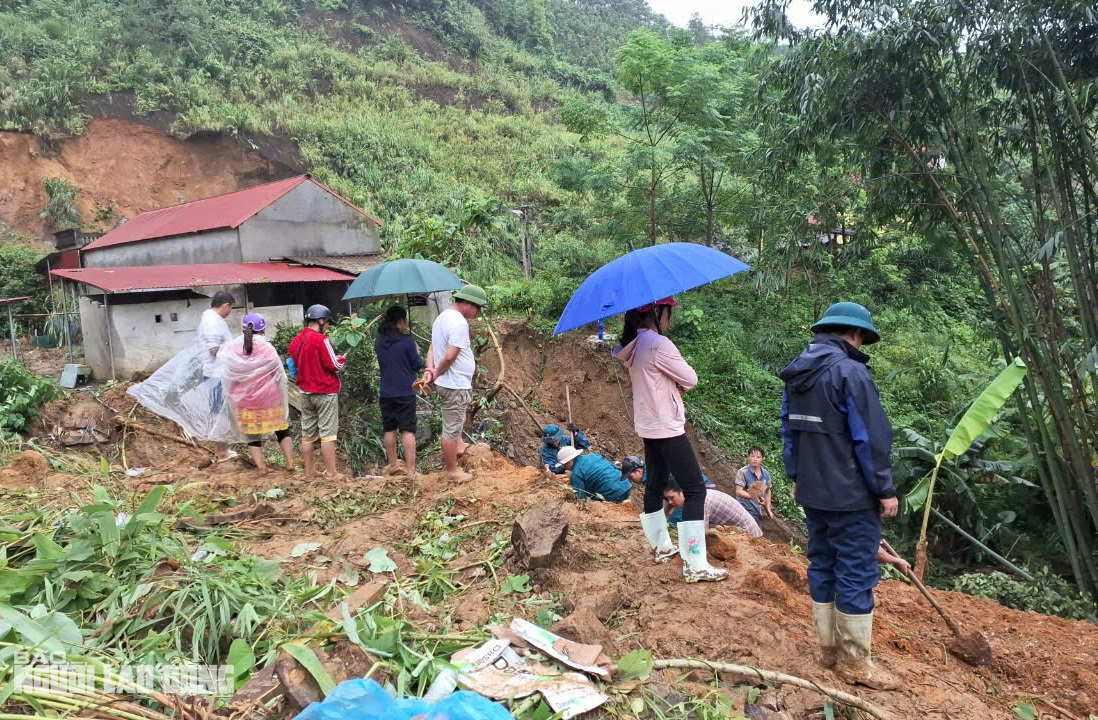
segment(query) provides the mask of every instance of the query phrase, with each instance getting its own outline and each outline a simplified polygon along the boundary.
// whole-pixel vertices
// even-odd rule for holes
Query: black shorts
[[[400,397],[380,398],[379,403],[381,412],[383,432],[390,432],[398,430],[413,433],[417,432],[416,397],[412,396]]]

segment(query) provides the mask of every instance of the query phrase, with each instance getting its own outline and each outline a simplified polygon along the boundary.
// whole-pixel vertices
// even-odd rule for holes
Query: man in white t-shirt
[[[226,292],[218,292],[211,299],[211,307],[203,312],[197,333],[197,339],[201,349],[203,382],[209,386],[210,415],[216,415],[221,412],[224,402],[224,395],[221,382],[217,377],[217,352],[223,344],[234,339],[225,320],[231,312],[235,300],[232,295]],[[225,460],[234,457],[225,442],[215,442],[215,452],[217,460]]]
[[[467,409],[472,399],[472,382],[476,367],[470,339],[468,322],[477,318],[482,308],[488,304],[488,296],[480,286],[467,285],[454,294],[454,305],[436,318],[432,328],[432,341],[427,353],[427,367],[423,378],[426,383],[435,385],[441,398],[443,423],[441,444],[448,475],[453,482],[467,482],[472,476],[459,471],[457,460],[462,441],[462,431]]]

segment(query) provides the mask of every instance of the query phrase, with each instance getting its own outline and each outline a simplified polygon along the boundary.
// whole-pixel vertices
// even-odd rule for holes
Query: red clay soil
[[[47,143],[28,133],[0,131],[0,222],[30,236],[42,236],[45,229],[38,214],[47,203],[42,177],[66,178],[83,191],[77,201],[83,218],[92,219],[101,208],[115,204],[115,221],[123,216],[132,218],[143,211],[226,193],[287,177],[288,169],[244,148],[231,138],[202,135],[184,141],[135,122],[108,119],[91,121],[85,134]]]
[[[658,658],[694,658],[749,665],[804,677],[832,687],[844,687],[834,674],[819,667],[805,576],[806,560],[788,544],[731,532],[720,539],[735,550],[724,554],[730,580],[717,584],[684,584],[680,560],[655,565],[639,527],[635,504],[577,503],[563,477],[544,478],[535,467],[523,467],[481,445],[471,447],[463,462],[475,480],[451,487],[439,475],[422,476],[413,495],[404,479],[327,479],[307,484],[300,475],[277,470],[263,477],[238,462],[197,469],[210,453],[130,428],[125,439],[127,463],[151,468],[131,483],[139,490],[156,483],[173,483],[175,503],[186,499],[208,511],[249,506],[270,489],[282,489],[272,516],[239,526],[256,534],[246,546],[264,557],[282,561],[284,571],[312,571],[322,583],[337,576],[346,562],[365,573],[361,555],[379,545],[388,548],[402,574],[415,569],[406,554],[420,541],[416,531],[426,514],[442,508],[465,517],[449,531],[462,539],[462,556],[449,563],[455,570],[489,555],[493,536],[509,537],[512,519],[544,499],[562,503],[570,525],[562,556],[554,567],[531,572],[535,594],[524,597],[498,595],[485,573],[467,567],[454,576],[464,587],[447,602],[411,613],[415,622],[429,628],[484,626],[493,614],[534,615],[536,595],[559,599],[565,609],[617,592],[622,605],[608,617],[609,649],[616,657],[637,648],[650,648]],[[878,587],[874,650],[880,664],[903,679],[903,687],[893,693],[846,687],[885,709],[895,718],[1013,718],[1011,706],[1029,697],[1045,717],[1084,718],[1098,710],[1098,626],[1009,609],[993,601],[942,591],[938,600],[964,630],[984,634],[995,650],[994,664],[981,668],[968,667],[945,650],[953,636],[915,588],[891,579]],[[511,352],[529,352],[528,340],[505,334],[509,383],[563,412],[563,383],[571,384],[576,423],[593,428],[597,444],[611,457],[640,449],[628,430],[627,407],[612,364],[590,366],[591,356],[573,343],[548,354],[540,383],[535,362],[511,362]],[[72,423],[108,424],[111,413],[87,396],[52,405],[34,431],[40,437]],[[777,706],[797,720],[823,717],[820,695],[780,688],[769,695]],[[400,495],[375,511],[332,522],[321,507],[355,493],[367,497]],[[511,451],[518,459],[535,458],[539,438],[515,408],[508,419]],[[693,673],[684,684],[676,671],[658,674],[653,681],[704,692],[707,673]],[[119,385],[106,392],[102,402],[128,418],[133,405]],[[138,410],[136,422],[175,438],[179,430]],[[85,485],[62,475],[45,479],[46,488],[86,489]],[[321,543],[318,552],[293,560],[290,552],[300,541]],[[728,476],[713,456],[703,462],[712,478]],[[118,442],[123,429],[115,428],[112,442]]]

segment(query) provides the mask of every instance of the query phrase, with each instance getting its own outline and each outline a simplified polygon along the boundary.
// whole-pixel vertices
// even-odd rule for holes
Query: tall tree
[[[821,32],[792,32],[774,0],[758,14],[761,29],[790,38],[793,48],[772,80],[785,88],[784,110],[802,119],[783,151],[790,156],[817,151],[823,143],[858,155],[866,171],[872,209],[878,219],[900,219],[926,227],[949,226],[977,269],[1006,360],[1021,357],[1031,370],[1025,380],[1020,413],[1037,471],[1078,585],[1098,592],[1098,480],[1094,471],[1098,440],[1098,257],[1098,155],[1094,143],[1098,120],[1098,23],[1092,2],[1077,0],[978,0],[962,5],[946,0],[817,0],[814,9],[828,20]]]

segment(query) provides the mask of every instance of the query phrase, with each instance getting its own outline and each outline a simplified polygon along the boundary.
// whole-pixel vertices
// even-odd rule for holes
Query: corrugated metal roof
[[[108,232],[83,248],[85,252],[128,243],[226,228],[235,228],[304,182],[310,180],[380,226],[380,222],[308,175],[294,177],[244,190],[146,212]]]
[[[303,267],[274,262],[259,263],[240,263],[94,268],[52,271],[52,276],[87,284],[110,293],[129,291],[269,283],[353,281],[352,275],[318,267]]]
[[[281,259],[302,265],[322,267],[349,273],[356,275],[384,261],[384,256],[380,254],[365,254],[361,255],[321,256],[297,257],[285,257]]]

